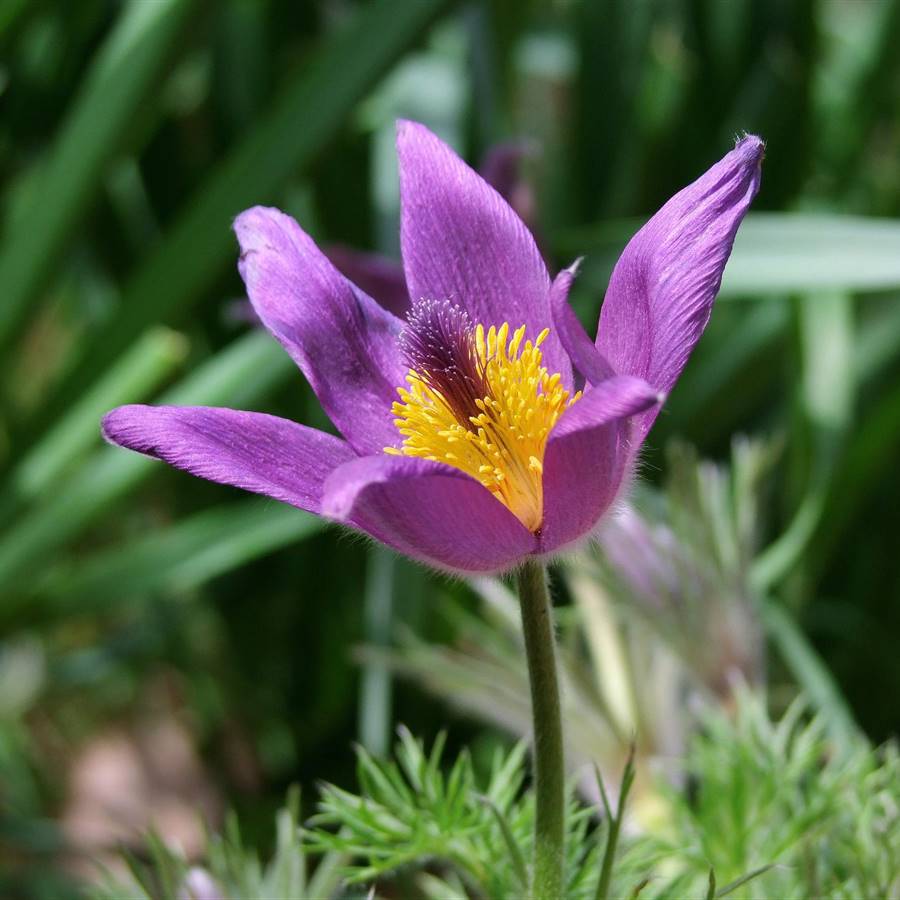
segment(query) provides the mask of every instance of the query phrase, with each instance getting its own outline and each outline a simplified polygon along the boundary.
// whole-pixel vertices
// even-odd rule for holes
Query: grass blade
[[[711,867],[709,871],[708,880],[708,885],[706,895],[706,900],[715,900],[716,894],[716,878],[714,868]]]
[[[377,80],[450,4],[452,0],[420,0],[414,4],[395,0],[379,0],[360,9],[346,28],[337,33],[293,80],[265,115],[207,180],[171,230],[125,290],[119,314],[83,350],[81,361],[49,406],[48,414],[54,414],[80,392],[150,323],[184,316],[211,282],[236,256],[235,242],[228,225],[239,211],[251,205],[273,200],[281,183],[313,160],[344,125],[348,112],[370,91]]]
[[[528,884],[528,869],[523,855],[510,826],[502,812],[489,797],[481,796],[480,800],[492,813],[500,829],[502,837],[510,855],[510,860],[520,886],[523,891],[527,890]]]
[[[3,516],[11,503],[34,499],[51,487],[63,472],[87,449],[99,441],[98,423],[101,416],[115,406],[142,400],[156,389],[184,359],[187,353],[187,343],[181,335],[164,328],[153,328],[140,338],[104,376],[43,438],[27,455],[11,475],[9,488],[2,504]]]
[[[797,682],[815,706],[822,712],[831,736],[842,750],[850,749],[859,733],[852,714],[833,677],[802,631],[778,602],[769,599],[761,604],[761,612],[768,634]]]
[[[818,529],[840,452],[850,424],[856,386],[855,379],[853,305],[852,298],[842,293],[803,296],[797,306],[803,368],[800,392],[801,430],[808,431],[812,438],[813,455],[806,480],[805,494],[793,519],[783,534],[760,555],[753,565],[751,576],[755,588],[763,594],[791,571],[802,557]]]
[[[77,609],[79,615],[100,611],[120,599],[161,592],[181,593],[193,589],[254,559],[316,534],[324,528],[323,520],[284,504],[276,504],[266,499],[248,499],[203,511],[175,524],[97,554],[85,561],[56,567],[36,585],[36,596],[63,615]]]
[[[772,294],[811,293],[829,291],[858,292],[885,290],[900,287],[900,256],[896,251],[900,238],[900,222],[893,219],[826,214],[773,213],[752,213],[747,215],[737,234],[732,254],[724,273],[720,297]],[[627,241],[645,222],[636,218],[607,222],[589,229],[579,229],[560,235],[555,245],[563,258],[586,255],[581,278],[595,290],[604,287],[614,264]]]
[[[376,658],[365,660],[360,682],[359,729],[360,743],[367,752],[375,756],[385,756],[388,752],[392,727],[391,722],[392,688],[389,665]],[[396,561],[391,551],[377,546],[369,551],[364,603],[364,630],[367,643],[375,647],[389,647],[393,624]]]
[[[729,883],[723,887],[714,895],[716,899],[728,896],[740,887],[768,871],[774,867],[774,864],[768,864],[752,871]]]
[[[796,293],[874,291],[900,286],[900,256],[896,251],[900,238],[900,223],[895,220],[840,215],[778,213],[756,213],[748,216],[738,232],[732,256],[723,276],[722,296],[768,293]]]
[[[0,544],[0,585],[8,587],[20,579],[26,579],[31,568],[76,535],[110,505],[130,491],[159,467],[155,460],[113,447],[100,449],[76,471],[47,501],[20,518],[14,531],[8,533]],[[159,402],[180,405],[228,403],[239,407],[264,394],[295,369],[284,351],[267,335],[258,332],[250,334],[210,360],[180,384],[163,395]],[[8,614],[16,609],[24,595],[7,592],[8,598],[0,614]]]
[[[634,781],[635,773],[635,762],[636,745],[631,743],[622,779],[615,817],[609,819],[607,838],[600,874],[595,895],[595,900],[608,900],[613,868],[618,841],[628,796]],[[601,794],[604,799],[604,806],[609,809],[608,801],[598,772],[598,782],[601,786]]]
[[[124,10],[86,77],[71,113],[64,125],[40,174],[38,195],[10,230],[10,239],[0,255],[0,279],[4,295],[0,310],[0,348],[12,338],[27,313],[31,301],[53,271],[53,262],[90,204],[92,196],[101,183],[104,168],[118,148],[137,111],[157,86],[175,42],[197,0],[157,0],[151,3],[134,0]]]

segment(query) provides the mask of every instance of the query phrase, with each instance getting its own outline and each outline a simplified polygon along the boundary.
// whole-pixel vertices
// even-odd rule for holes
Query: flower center
[[[487,488],[532,531],[539,531],[543,517],[543,461],[548,435],[563,411],[581,396],[580,391],[573,396],[561,384],[560,373],[550,374],[543,365],[540,347],[550,332],[546,328],[533,341],[525,339],[525,325],[510,333],[509,323],[485,328],[481,323],[472,327],[466,312],[448,301],[422,300],[415,304],[399,341],[409,368],[406,387],[398,387],[399,398],[392,406],[396,426],[404,439],[400,448],[385,448],[385,452],[443,462],[469,474]]]

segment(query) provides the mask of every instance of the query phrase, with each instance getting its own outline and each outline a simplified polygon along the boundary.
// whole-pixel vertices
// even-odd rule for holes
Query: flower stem
[[[531,894],[534,900],[558,900],[564,896],[563,868],[564,860],[565,777],[562,726],[551,608],[545,568],[541,562],[528,560],[518,574],[518,587],[531,692],[533,725],[536,810],[532,886]]]

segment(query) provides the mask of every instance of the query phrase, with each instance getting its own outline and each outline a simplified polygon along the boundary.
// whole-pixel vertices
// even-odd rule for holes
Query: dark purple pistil
[[[420,299],[414,303],[407,317],[407,324],[400,336],[400,345],[407,365],[433,390],[439,393],[462,425],[472,430],[471,417],[480,414],[476,402],[490,395],[489,387],[476,351],[473,326],[466,312],[448,300]]]

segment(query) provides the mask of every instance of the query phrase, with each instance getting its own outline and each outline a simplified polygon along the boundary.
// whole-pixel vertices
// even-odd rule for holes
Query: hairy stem
[[[518,574],[518,587],[531,692],[533,725],[536,810],[532,886],[531,894],[534,900],[558,900],[564,896],[563,864],[564,860],[565,777],[562,726],[551,609],[545,568],[541,562],[528,561]]]

